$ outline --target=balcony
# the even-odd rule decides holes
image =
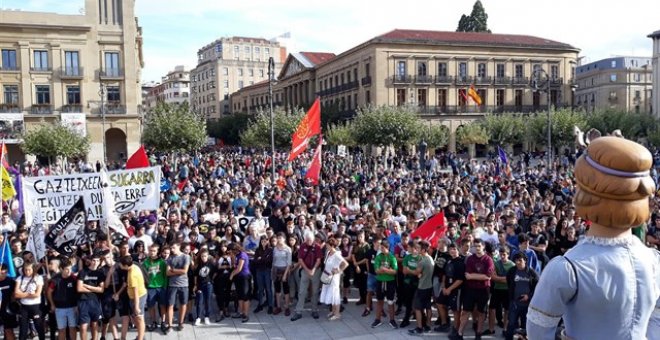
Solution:
[[[475,77],[474,79],[474,83],[478,85],[488,85],[492,84],[493,80],[493,78],[489,76],[485,76],[481,77]]]
[[[31,106],[31,111],[30,109],[31,114],[38,114],[45,115],[52,114],[53,110],[51,105],[49,104],[35,104]]]
[[[562,77],[552,77],[549,79],[550,83],[550,87],[560,87],[564,82]]]
[[[469,85],[473,83],[473,77],[463,76],[458,76],[457,75],[455,84],[458,85]]]
[[[19,71],[19,69],[17,65],[2,65],[4,66],[0,67],[0,72],[15,72]]]
[[[355,81],[350,82],[346,84],[347,86],[346,90],[350,90],[359,88],[359,83],[356,79]]]
[[[83,108],[82,105],[78,104],[69,104],[61,107],[61,112],[64,113],[81,113],[83,112]]]
[[[17,105],[19,104],[0,104],[0,113],[19,113],[21,112],[21,108]]]
[[[112,103],[108,103],[106,104],[105,105],[105,111],[104,109],[105,114],[113,115],[120,114],[126,114],[126,107],[123,105]]]
[[[414,80],[415,84],[432,84],[433,82],[433,76],[427,75],[417,75]]]
[[[412,81],[412,77],[407,75],[395,75],[393,76],[392,77],[392,84],[396,85],[401,84],[410,84]]]
[[[437,75],[435,78],[435,83],[437,84],[441,84],[448,85],[452,84],[454,79],[453,78],[452,76],[441,75]]]
[[[528,77],[514,77],[512,83],[514,85],[521,85],[528,86],[530,83],[530,81]]]
[[[361,82],[362,86],[367,86],[371,85],[372,81],[372,80],[371,76],[366,76],[361,79]]]
[[[497,77],[495,77],[494,84],[497,85],[511,85],[512,81],[512,77],[500,76]]]
[[[451,105],[429,106],[419,106],[414,108],[417,113],[421,115],[450,115],[477,114],[475,115],[488,114],[515,113],[529,114],[532,113],[541,113],[546,112],[547,107],[543,106],[524,105],[496,106],[492,106],[482,105],[478,106],[470,104],[471,105]],[[557,105],[557,108],[563,107],[563,105]]]
[[[99,78],[103,80],[106,79],[122,79],[124,76],[123,69],[115,68],[107,68],[105,69],[99,70]]]
[[[82,79],[83,77],[83,68],[81,67],[68,67],[66,68],[60,68],[60,72],[59,75],[61,79]]]
[[[32,66],[31,68],[30,66],[30,71],[33,72],[51,72],[51,70],[52,70],[50,66]]]

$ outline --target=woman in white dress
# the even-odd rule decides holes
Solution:
[[[324,272],[321,276],[332,275],[332,278],[329,284],[323,284],[323,285],[320,297],[320,302],[324,304],[332,305],[332,312],[327,315],[330,320],[337,320],[341,318],[340,309],[341,301],[341,294],[340,290],[341,286],[341,273],[348,265],[348,264],[341,255],[341,252],[336,250],[336,248],[339,242],[334,238],[330,238],[326,243],[326,254]]]

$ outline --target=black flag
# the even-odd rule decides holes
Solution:
[[[81,196],[76,203],[71,207],[69,211],[60,218],[50,229],[45,238],[45,244],[62,254],[69,255],[73,254],[76,249],[76,239],[80,238],[80,234],[84,234],[87,217],[83,199]]]

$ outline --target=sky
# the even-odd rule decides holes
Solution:
[[[307,51],[340,53],[383,33],[396,29],[414,29],[454,31],[462,14],[470,14],[474,0],[397,0],[334,0],[330,1],[304,0],[136,0],[136,14],[143,29],[145,64],[142,74],[142,82],[157,81],[177,65],[185,65],[188,69],[195,68],[198,49],[220,37],[229,36],[251,36],[269,39],[287,32],[291,32],[292,46],[288,46],[289,52]],[[613,56],[651,56],[652,42],[646,35],[660,29],[660,0],[632,0],[628,2],[614,2],[598,0],[481,0],[488,15],[488,27],[495,33],[532,35],[570,44],[580,49],[584,61],[589,62]],[[84,7],[84,0],[0,0],[0,8],[76,14]]]

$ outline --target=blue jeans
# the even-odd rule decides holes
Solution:
[[[528,310],[528,305],[522,305],[515,301],[511,301],[509,308],[509,314],[508,321],[507,330],[505,334],[505,339],[508,340],[514,339],[513,338],[514,333],[517,328],[526,328],[526,317]],[[520,321],[520,324],[517,322]]]
[[[210,316],[210,303],[211,297],[213,293],[213,286],[211,282],[207,282],[209,283],[203,284],[197,288],[196,297],[196,308],[197,318],[208,317]],[[202,314],[202,305],[204,309]]]
[[[259,305],[263,305],[263,295],[266,295],[267,302],[269,307],[273,307],[273,299],[272,278],[271,269],[261,270],[257,270],[256,276],[257,282],[257,293]]]

